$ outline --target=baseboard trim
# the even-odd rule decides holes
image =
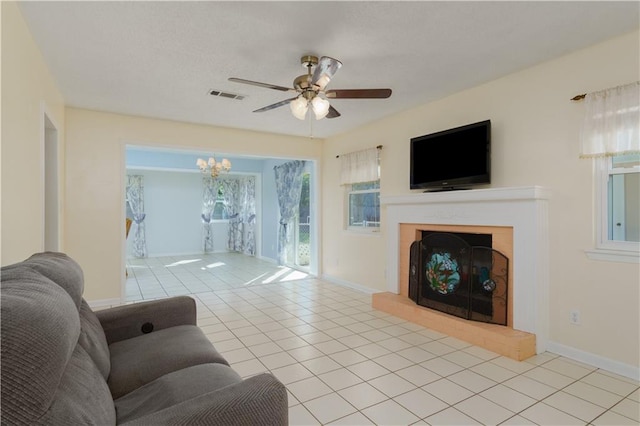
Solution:
[[[148,254],[147,258],[175,257],[180,256],[200,256],[212,254],[228,253],[228,250],[217,250],[210,252],[204,253],[203,251],[195,252],[183,252],[161,253],[152,253]],[[138,259],[136,258],[127,256],[127,259]]]
[[[548,340],[547,347],[547,351],[605,370],[640,382],[640,367],[627,364],[578,349]]]
[[[272,258],[261,256],[256,256],[256,258],[273,264],[277,264],[277,260]]]
[[[321,277],[323,280],[345,287],[359,291],[368,294],[372,294],[382,292],[382,290],[378,290],[345,280],[329,275],[323,274]]]
[[[92,309],[102,309],[120,305],[124,302],[119,298],[112,298],[108,299],[100,299],[91,301],[87,301],[87,302]]]

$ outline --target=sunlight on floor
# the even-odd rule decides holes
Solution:
[[[263,277],[267,275],[267,273],[263,273],[263,274],[248,281],[243,285],[248,286],[256,282],[262,278]]]
[[[216,262],[211,264],[204,266],[206,267],[200,268],[204,270],[206,269],[204,268],[208,269],[225,266],[225,263],[221,262]]]
[[[126,286],[126,300],[130,302],[184,294],[191,294],[283,282],[288,282],[310,278],[310,274],[288,267],[279,266],[274,263],[237,253],[210,253],[212,254],[154,257],[139,259],[131,258],[126,260],[129,273]]]
[[[173,267],[181,265],[188,264],[201,261],[203,259],[188,259],[184,260],[181,260],[164,266],[167,267]]]
[[[264,284],[270,283],[275,281],[280,277],[286,274],[291,271],[291,269],[287,267],[281,267],[281,270],[277,272],[270,277],[263,281],[261,282]]]
[[[301,271],[293,270],[291,273],[281,279],[282,282],[289,281],[305,279],[309,275]]]

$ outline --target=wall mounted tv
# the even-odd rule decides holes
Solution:
[[[471,124],[418,137],[411,138],[410,157],[410,189],[422,189],[426,191],[435,191],[465,189],[478,185],[490,183],[490,158],[491,124],[490,120]]]

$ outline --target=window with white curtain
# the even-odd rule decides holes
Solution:
[[[588,94],[585,98],[585,114],[581,137],[581,158],[594,158],[596,170],[596,192],[595,196],[596,228],[596,248],[586,252],[590,257],[599,260],[638,262],[640,251],[640,82]]]
[[[378,147],[365,150],[341,155],[341,184],[345,186],[346,199],[345,203],[346,229],[373,232],[380,231],[380,182],[379,151]]]

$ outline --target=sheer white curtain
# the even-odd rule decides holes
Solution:
[[[379,179],[378,147],[369,149],[340,155],[341,165],[341,185],[345,185],[362,182],[374,181]]]
[[[630,84],[587,94],[585,98],[585,115],[581,135],[581,157],[600,157],[634,153],[640,153],[640,81]]]

